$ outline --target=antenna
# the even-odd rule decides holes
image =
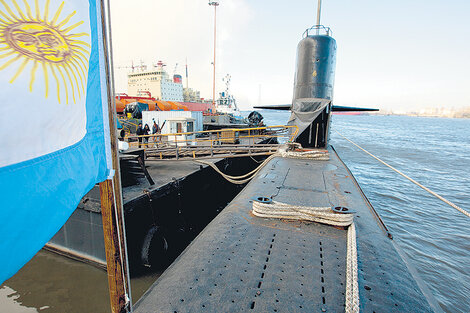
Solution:
[[[134,62],[132,61],[131,61],[131,66],[119,66],[115,67],[118,69],[122,69],[126,68],[127,69],[131,69],[133,74],[134,72],[134,68],[135,70],[136,66],[134,66]]]
[[[214,107],[215,103],[215,94],[216,76],[216,15],[217,17],[216,12],[217,6],[219,6],[219,2],[217,1],[212,1],[212,2],[209,0],[209,3],[207,3],[211,6],[214,6],[214,50],[213,69],[213,95],[212,104]]]
[[[319,35],[320,25],[321,9],[321,0],[318,0],[317,11],[317,19],[316,23],[317,27],[316,34]]]
[[[177,62],[174,69],[174,73],[173,74],[175,75],[177,71],[178,64]]]
[[[189,89],[189,83],[188,74],[188,70],[187,57],[186,60],[186,88]]]
[[[229,91],[229,87],[231,79],[231,78],[230,74],[228,74],[221,80],[224,81],[226,84],[226,92],[228,95]]]

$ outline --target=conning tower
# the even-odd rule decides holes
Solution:
[[[292,106],[292,114],[288,124],[298,126],[299,130],[296,141],[304,147],[324,148],[327,144],[329,130],[330,116],[332,105],[336,60],[336,43],[335,39],[331,37],[331,31],[329,27],[325,27],[321,25],[316,25],[304,32],[303,38],[299,43],[297,48],[296,69],[294,80],[294,86]]]

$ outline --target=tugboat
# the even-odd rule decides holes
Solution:
[[[204,129],[208,130],[226,128],[244,128],[249,126],[248,124],[242,116],[240,111],[237,106],[234,96],[230,94],[229,88],[230,86],[231,77],[228,73],[222,80],[225,82],[226,86],[225,91],[219,92],[219,97],[216,101],[215,109],[215,113],[209,114],[204,115]]]
[[[231,95],[229,90],[230,86],[231,76],[228,74],[221,80],[225,82],[226,86],[226,87],[225,91],[219,93],[219,98],[216,102],[216,112],[224,114],[229,114],[237,118],[242,118],[241,114],[237,106],[236,101],[233,95]]]

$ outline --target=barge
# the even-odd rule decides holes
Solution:
[[[142,272],[148,269],[159,270],[166,267],[187,245],[233,198],[244,187],[229,183],[213,170],[207,166],[188,161],[164,161],[160,163],[144,164],[143,149],[135,149],[126,154],[121,160],[121,166],[124,210],[129,263],[131,274]],[[67,222],[44,248],[55,252],[106,269],[106,260],[101,212],[99,188],[95,186],[89,193],[82,198],[79,205]],[[238,175],[256,167],[257,163],[250,157],[218,159],[210,161],[232,175]],[[146,174],[139,163],[143,161]],[[141,161],[137,160],[141,156]]]

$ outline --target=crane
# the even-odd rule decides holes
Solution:
[[[176,65],[175,65],[173,74],[175,75],[177,70],[178,64],[177,62]]]
[[[128,69],[132,69],[132,73],[134,73],[134,71],[137,67],[138,66],[134,66],[134,62],[132,60],[131,65],[132,66],[118,66],[115,68],[120,69],[124,69],[124,68]]]

